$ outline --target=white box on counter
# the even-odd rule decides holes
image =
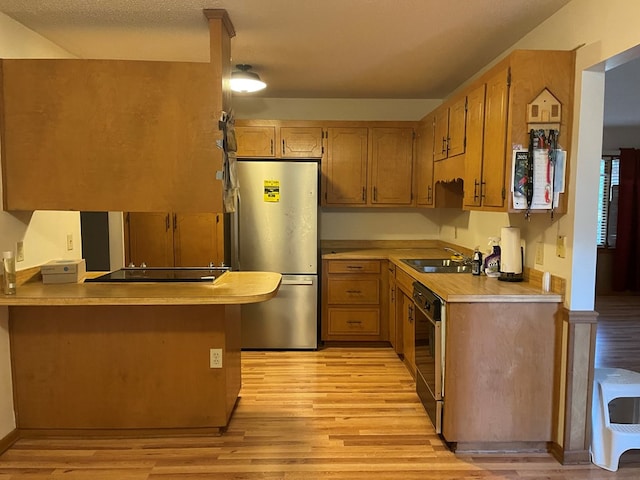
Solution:
[[[44,284],[78,283],[82,280],[86,273],[86,263],[84,259],[77,259],[73,260],[53,260],[41,266],[42,279]]]

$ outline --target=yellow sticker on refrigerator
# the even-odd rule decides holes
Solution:
[[[279,180],[264,180],[264,202],[279,202],[280,198],[280,184]]]

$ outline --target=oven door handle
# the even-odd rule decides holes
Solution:
[[[422,312],[429,322],[434,326],[435,326],[440,323],[440,320],[436,320],[432,318],[432,314],[425,309],[418,303],[415,304],[419,311]]]

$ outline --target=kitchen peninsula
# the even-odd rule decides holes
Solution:
[[[281,274],[266,272],[227,272],[214,283],[90,283],[46,285],[36,279],[20,284],[16,295],[0,297],[0,306],[8,306],[12,370],[17,429],[20,436],[76,435],[122,435],[200,433],[217,433],[225,428],[231,416],[241,386],[240,353],[241,344],[240,305],[265,301],[275,297],[280,284]]]

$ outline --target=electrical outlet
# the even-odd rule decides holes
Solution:
[[[67,250],[69,250],[69,251],[74,249],[73,234],[68,233],[66,238],[67,246]]]
[[[543,265],[544,261],[544,245],[541,241],[536,243],[535,258],[535,263],[539,265]]]
[[[210,368],[222,368],[222,349],[213,348],[211,349],[210,350]]]
[[[556,253],[557,257],[561,258],[565,258],[566,256],[566,236],[562,235],[558,235],[557,239],[556,248]]]
[[[16,247],[16,262],[20,262],[24,261],[24,248],[23,241],[18,241]]]

